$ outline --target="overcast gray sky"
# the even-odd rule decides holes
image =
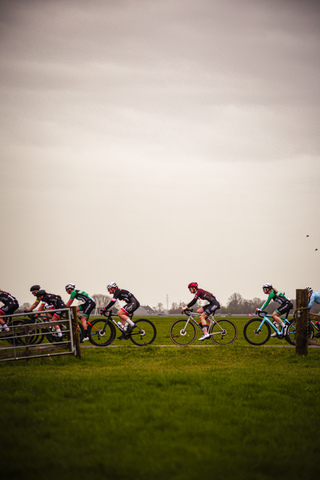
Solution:
[[[1,196],[2,255],[0,288],[11,292],[21,303],[33,300],[28,288],[37,282],[49,292],[66,296],[63,286],[70,281],[90,293],[106,293],[106,283],[113,281],[134,293],[142,304],[172,303],[192,300],[186,285],[193,280],[213,292],[224,306],[232,293],[239,292],[244,298],[263,297],[262,284],[269,281],[294,299],[296,289],[310,285],[320,291],[320,241],[319,211],[320,187],[320,3],[314,1],[280,0],[47,0],[2,0],[0,4]]]

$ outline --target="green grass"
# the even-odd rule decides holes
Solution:
[[[88,479],[197,479],[201,478],[254,480],[259,479],[312,479],[320,477],[318,401],[320,397],[320,349],[310,348],[307,357],[296,356],[294,348],[251,347],[243,339],[239,330],[239,338],[233,345],[207,348],[178,347],[164,348],[154,346],[139,348],[126,341],[123,348],[82,348],[82,360],[72,356],[49,358],[0,364],[1,386],[0,397],[2,406],[0,415],[2,455],[1,470],[4,479]],[[155,321],[159,332],[154,344],[173,345],[167,333],[173,318],[158,317]]]

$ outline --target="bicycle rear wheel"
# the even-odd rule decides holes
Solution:
[[[287,335],[285,337],[286,341],[290,344],[294,346],[295,346],[296,342],[296,327],[297,327],[295,318],[291,320],[287,331]],[[314,329],[311,323],[309,321],[308,324],[308,338],[311,339],[314,337]]]
[[[244,327],[243,333],[245,338],[247,342],[253,345],[262,345],[266,343],[269,339],[271,334],[270,327],[266,322],[262,324],[263,320],[259,318],[255,318],[248,321]]]
[[[170,328],[170,337],[172,341],[176,344],[181,346],[188,345],[192,344],[196,338],[197,333],[196,332],[196,328],[191,321],[187,324],[187,319],[179,319],[172,324]]]
[[[94,345],[101,347],[107,346],[111,344],[114,340],[116,335],[116,330],[113,324],[105,318],[99,318],[92,321],[90,326],[88,324],[88,334],[90,342]]]
[[[152,322],[146,319],[139,319],[134,322],[136,326],[130,334],[130,340],[135,344],[139,346],[143,346],[150,345],[154,340],[156,336],[156,328]]]
[[[232,344],[236,340],[237,336],[237,327],[233,322],[228,319],[222,318],[214,323],[212,327],[210,327],[209,333],[210,333],[212,341],[220,345],[225,345]]]

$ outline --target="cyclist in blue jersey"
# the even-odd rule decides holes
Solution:
[[[206,318],[210,315],[215,315],[216,310],[220,309],[220,305],[218,301],[215,296],[211,293],[205,290],[198,288],[198,283],[193,282],[188,285],[189,292],[195,295],[193,299],[187,306],[181,308],[181,312],[191,307],[200,299],[210,302],[203,307],[200,307],[196,312],[201,314],[200,317],[201,326],[203,333],[202,337],[199,338],[199,341],[203,341],[210,338],[207,328]]]
[[[313,291],[313,288],[308,286],[309,287],[306,287],[308,291],[308,295],[309,299],[308,308],[311,309],[311,307],[315,304],[313,303],[320,304],[320,293],[316,292]],[[315,322],[318,328],[320,329],[320,321],[317,321]],[[320,336],[320,332],[316,334],[316,337],[319,338]],[[320,315],[320,313],[317,314]]]
[[[107,306],[103,310],[104,313],[115,304],[117,300],[127,302],[124,306],[118,310],[117,314],[120,318],[123,329],[124,334],[119,337],[117,338],[122,339],[126,337],[124,335],[129,334],[135,327],[135,323],[131,320],[130,316],[139,308],[140,304],[133,294],[127,290],[119,288],[115,282],[110,282],[107,287],[109,293],[113,295],[113,297]]]
[[[18,300],[9,293],[2,290],[0,290],[0,300],[3,304],[4,305],[0,307],[0,326],[2,328],[6,331],[10,331],[5,319],[4,321],[1,317],[4,316],[13,314],[18,308],[19,306]]]
[[[75,284],[70,283],[65,286],[66,292],[70,295],[70,299],[66,302],[66,307],[70,307],[75,299],[83,303],[76,307],[78,313],[80,318],[80,320],[84,330],[84,336],[82,341],[85,341],[89,340],[87,329],[87,321],[91,313],[94,309],[96,305],[93,299],[85,292],[81,290],[75,289]]]

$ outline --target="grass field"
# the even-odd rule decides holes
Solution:
[[[4,479],[88,479],[196,479],[208,477],[215,479],[319,479],[319,432],[318,401],[320,397],[320,348],[310,348],[307,357],[297,356],[293,347],[278,348],[286,343],[277,340],[265,347],[250,347],[242,337],[242,328],[247,318],[233,318],[239,329],[238,339],[233,345],[227,346],[183,347],[173,347],[168,332],[174,318],[161,317],[153,319],[159,332],[153,346],[140,348],[126,342],[123,348],[97,348],[83,347],[81,361],[72,356],[49,358],[0,364],[1,384],[1,469]]]

